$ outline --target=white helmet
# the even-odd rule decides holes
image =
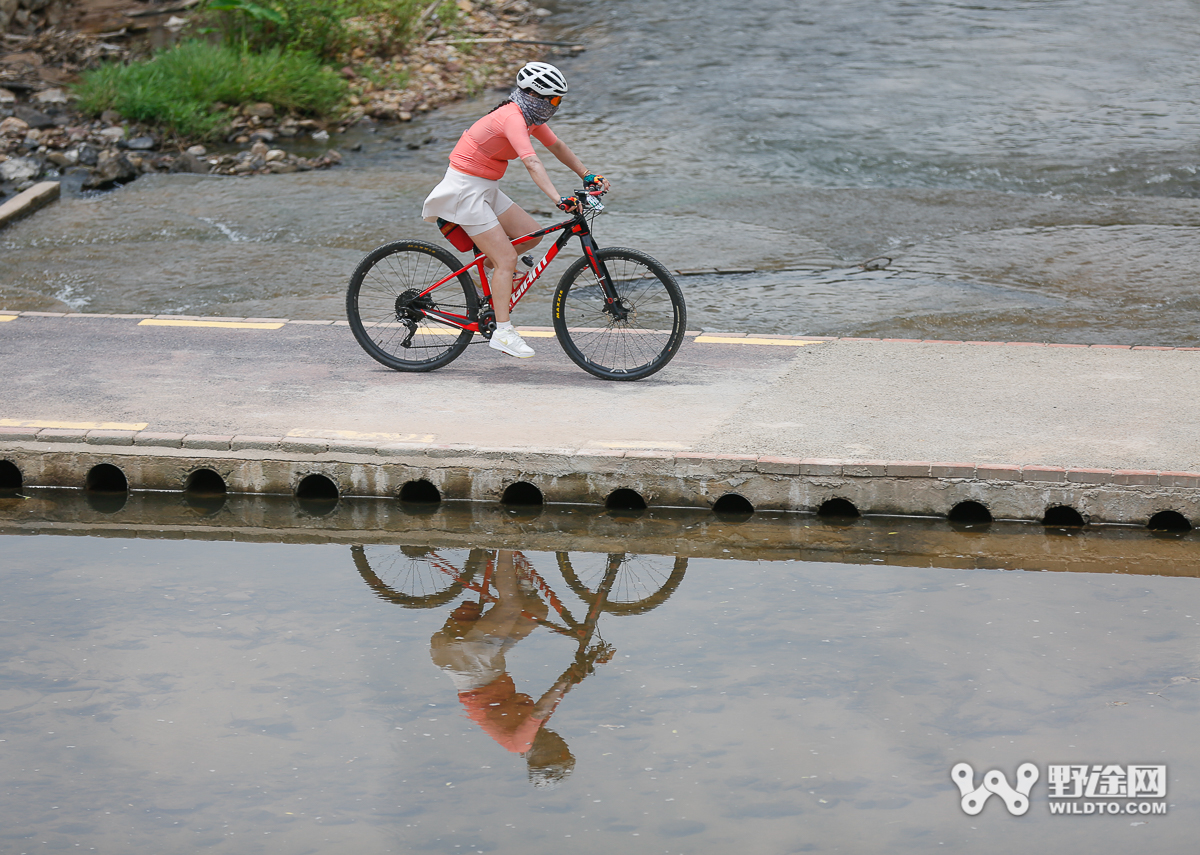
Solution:
[[[566,94],[568,87],[564,77],[557,67],[548,63],[535,61],[526,64],[518,73],[516,79],[517,86],[524,89],[530,89],[539,94],[547,96],[561,96]]]

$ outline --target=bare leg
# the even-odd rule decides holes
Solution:
[[[540,244],[541,237],[521,243],[515,249],[511,243],[512,239],[536,230],[538,226],[535,220],[519,206],[515,204],[498,216],[499,226],[472,237],[477,247],[487,255],[489,261],[484,264],[493,271],[489,274],[494,307],[497,323],[510,320],[509,305],[512,289],[512,277],[516,266],[518,250],[525,253]]]

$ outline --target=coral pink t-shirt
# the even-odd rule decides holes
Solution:
[[[495,741],[510,752],[522,754],[530,750],[532,743],[545,720],[532,716],[535,705],[530,697],[516,692],[513,680],[508,674],[503,674],[484,687],[460,693],[458,697],[465,709],[467,717],[479,724]]]
[[[558,139],[546,124],[527,126],[519,105],[510,103],[481,118],[463,133],[450,155],[450,164],[456,171],[496,181],[503,176],[510,160],[535,154],[530,139],[531,135],[549,148]]]

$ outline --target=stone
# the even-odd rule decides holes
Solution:
[[[278,149],[271,149],[266,152],[265,159],[267,163],[272,163],[278,161],[286,160],[287,154],[285,151]]]
[[[14,116],[11,116],[0,121],[0,136],[4,135],[23,136],[29,130],[29,125],[24,120]]]
[[[205,146],[197,144],[189,147],[185,152],[196,157],[205,157],[207,154],[207,150]]]
[[[35,160],[31,158],[12,158],[0,164],[0,180],[19,184],[36,178],[41,173],[41,165]]]
[[[14,93],[7,89],[0,87],[0,106],[10,106],[14,104],[16,100],[16,97]]]
[[[84,185],[86,189],[97,189],[110,186],[116,183],[128,182],[137,176],[138,172],[123,152],[104,151],[100,153],[94,173]]]
[[[125,129],[120,126],[110,126],[100,131],[99,135],[112,142],[115,142],[124,138],[125,134]]]
[[[188,172],[196,174],[207,174],[210,170],[210,166],[207,161],[189,152],[185,152],[176,158],[171,171],[178,172]]]
[[[249,117],[257,117],[261,119],[269,119],[275,117],[275,110],[272,104],[265,102],[243,105],[242,112],[243,115]]]
[[[256,141],[251,147],[249,151],[251,156],[257,158],[265,158],[269,150],[269,147],[261,141]]]
[[[268,167],[272,173],[279,174],[283,174],[296,172],[300,169],[296,164],[292,164],[281,161],[276,161],[268,164]]]
[[[48,105],[64,105],[68,103],[68,98],[61,88],[53,88],[38,92],[32,96],[30,100],[39,104]]]
[[[106,124],[111,125],[119,123],[122,118],[120,114],[113,110],[106,110],[101,113],[100,120]]]
[[[266,129],[253,132],[250,136],[250,141],[260,141],[268,143],[272,142],[275,138],[275,133],[270,130],[264,130]]]
[[[48,115],[25,105],[17,105],[13,109],[14,117],[23,120],[29,128],[40,129],[38,130],[57,126],[55,121]]]
[[[93,146],[85,144],[78,147],[78,161],[81,165],[93,167],[97,165],[99,156],[99,150]]]
[[[151,136],[139,136],[128,141],[127,148],[138,151],[147,151],[156,148],[156,140]]]

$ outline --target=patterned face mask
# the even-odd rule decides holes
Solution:
[[[511,100],[519,106],[527,124],[532,125],[544,124],[557,112],[558,106],[516,86],[512,91]]]

